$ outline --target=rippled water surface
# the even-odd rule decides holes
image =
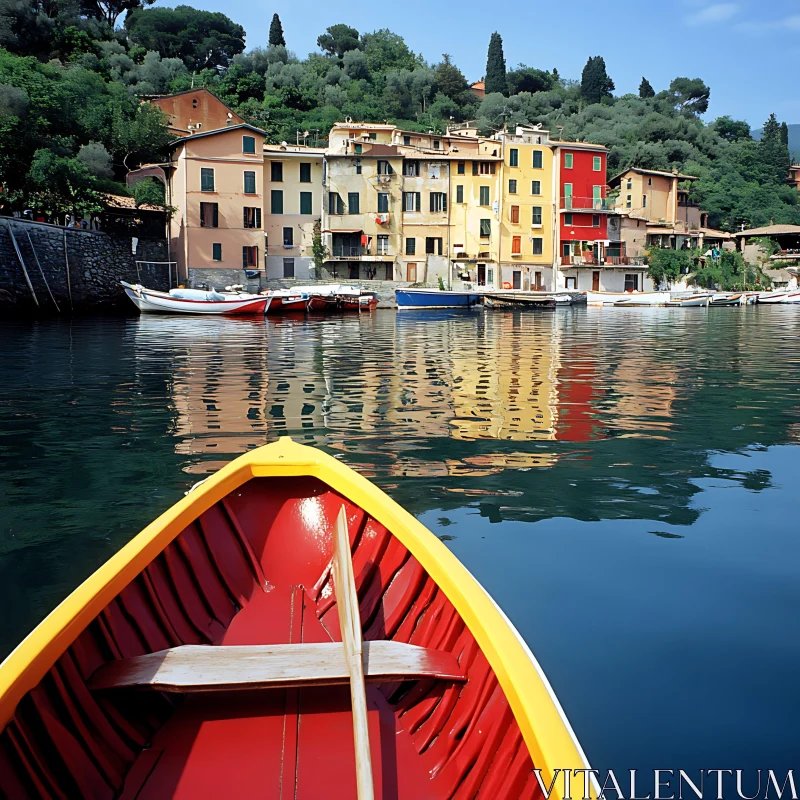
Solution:
[[[441,537],[496,598],[530,644],[555,688],[593,764],[601,768],[794,768],[799,746],[800,580],[798,479],[800,475],[800,308],[758,307],[741,309],[565,309],[550,313],[404,311],[315,320],[235,320],[146,318],[0,323],[0,654],[5,654],[66,594],[196,481],[245,450],[286,434],[326,449],[376,482]]]

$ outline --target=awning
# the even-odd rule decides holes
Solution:
[[[334,229],[329,229],[322,232],[329,233],[359,233],[363,232],[361,228],[351,229],[353,228],[338,228]]]

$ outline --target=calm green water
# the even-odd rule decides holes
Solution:
[[[736,309],[564,309],[551,314],[404,312],[314,320],[93,319],[0,325],[0,653],[4,655],[66,594],[196,481],[243,451],[286,434],[327,449],[374,480],[445,540],[506,611],[541,661],[594,766],[602,768],[798,768],[800,627],[798,478],[800,474],[800,307]]]

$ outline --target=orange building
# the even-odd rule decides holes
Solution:
[[[207,89],[197,88],[167,96],[149,99],[150,104],[161,109],[168,116],[168,128],[171,133],[182,137],[203,131],[214,130],[244,123],[244,119],[234,113]]]

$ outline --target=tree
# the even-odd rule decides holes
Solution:
[[[324,243],[322,239],[320,225],[319,221],[315,221],[313,230],[312,253],[316,278],[321,280],[324,263],[330,258],[330,250]]]
[[[36,210],[55,215],[69,212],[82,215],[102,210],[101,198],[95,187],[94,181],[86,166],[77,159],[58,156],[49,149],[40,149],[35,152],[28,174],[27,201]]]
[[[424,61],[409,49],[402,37],[386,29],[381,29],[361,35],[361,46],[365,56],[367,67],[371,73],[384,72],[391,69],[404,69],[412,71],[418,67],[424,66]]]
[[[286,46],[282,25],[278,14],[274,12],[269,31],[269,37],[268,41],[270,46]]]
[[[605,62],[602,56],[589,57],[583,70],[580,89],[581,97],[589,104],[600,103],[603,99],[612,97],[612,92],[615,88],[614,83],[607,74]]]
[[[679,113],[697,115],[703,114],[707,111],[710,94],[710,89],[701,79],[678,77],[671,82],[668,93],[674,106]]]
[[[159,53],[162,58],[181,58],[190,71],[200,71],[207,68],[216,69],[227,68],[235,56],[243,51],[245,46],[245,30],[222,13],[198,10],[188,6],[182,5],[174,8],[159,8],[133,12],[126,17],[125,26],[130,42]]]
[[[787,123],[785,121],[781,123],[781,132],[780,130],[782,144],[788,148],[789,144],[789,132]]]
[[[759,156],[768,180],[780,185],[787,181],[790,162],[790,156],[787,144],[783,142],[781,126],[773,113],[764,124],[761,139],[758,146]]]
[[[694,251],[665,249],[653,247],[648,252],[648,275],[657,285],[675,283],[682,275],[686,275],[693,270],[695,256]]]
[[[106,23],[113,29],[119,16],[125,13],[129,15],[147,5],[151,5],[156,0],[81,0],[82,11],[88,16],[92,17]]]
[[[639,97],[643,99],[647,99],[655,97],[655,91],[649,81],[644,77],[643,77],[639,87]]]
[[[443,61],[435,67],[436,83],[440,92],[452,100],[456,100],[463,92],[468,91],[469,86],[465,77],[461,71],[451,62],[451,58],[449,54],[442,54]]]
[[[165,186],[159,181],[152,178],[147,178],[138,182],[134,185],[133,190],[136,206],[139,207],[145,205],[164,207],[165,203]]]
[[[484,80],[486,94],[499,93],[506,95],[508,94],[508,88],[506,74],[506,65],[503,50],[502,38],[499,33],[495,32],[491,34],[488,50],[486,72]]]
[[[732,142],[751,139],[750,126],[746,121],[740,121],[734,120],[729,116],[723,116],[718,118],[712,123],[712,127],[720,137],[728,141]]]
[[[78,152],[77,158],[80,163],[84,165],[90,174],[99,178],[109,178],[113,177],[112,161],[111,156],[103,144],[93,141],[81,147]]]
[[[554,76],[547,72],[521,64],[515,69],[507,72],[507,79],[508,91],[510,95],[515,95],[523,92],[532,93],[547,91],[552,89],[556,82]]]
[[[317,44],[325,53],[342,59],[346,51],[361,49],[361,43],[359,39],[359,33],[356,29],[344,24],[336,24],[327,28],[325,33],[320,35],[317,40]]]

